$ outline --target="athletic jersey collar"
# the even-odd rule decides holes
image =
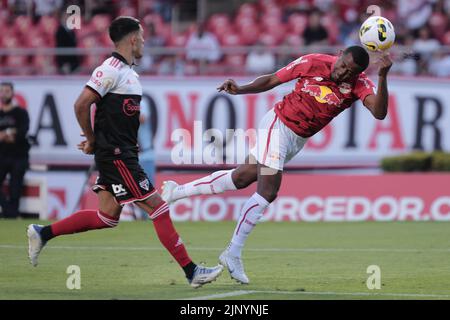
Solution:
[[[124,57],[117,52],[113,52],[112,55],[112,57],[116,58],[122,62],[129,66],[131,66]]]
[[[339,57],[335,56],[333,56],[333,60],[332,60],[329,72],[329,79],[331,79],[331,75],[335,66],[336,63]]]

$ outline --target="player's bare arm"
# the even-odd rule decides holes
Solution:
[[[87,154],[94,154],[94,149],[95,137],[92,129],[91,122],[90,108],[92,104],[98,101],[98,97],[91,89],[84,88],[74,105],[76,117],[79,124],[86,139],[79,144],[77,148]]]
[[[219,92],[224,91],[230,94],[236,95],[239,94],[258,93],[262,92],[267,91],[281,84],[282,83],[278,77],[274,74],[266,74],[268,75],[263,75],[257,78],[251,82],[247,84],[241,86],[237,85],[233,79],[228,79],[220,86],[217,89]]]
[[[384,54],[379,60],[378,83],[378,87],[376,95],[368,95],[364,101],[364,105],[368,108],[376,119],[382,120],[386,117],[388,109],[388,100],[387,75],[392,65],[392,61],[388,54]]]

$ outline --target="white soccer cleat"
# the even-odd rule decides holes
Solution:
[[[205,284],[209,283],[216,280],[223,270],[223,266],[219,264],[220,265],[218,265],[214,267],[205,267],[197,265],[194,272],[193,278],[189,281],[190,285],[194,288],[198,288]]]
[[[35,224],[30,224],[27,229],[28,242],[29,246],[28,250],[30,262],[34,267],[36,267],[38,263],[38,257],[43,247],[45,246],[46,242],[43,242],[40,233],[41,228],[44,226]]]
[[[246,274],[245,274],[243,265],[242,260],[240,257],[232,256],[228,250],[226,250],[220,255],[219,259],[220,263],[227,268],[230,274],[231,278],[235,279],[238,282],[244,284],[248,284],[249,280]]]
[[[162,192],[161,197],[163,200],[169,204],[174,201],[173,200],[172,198],[173,190],[179,185],[174,181],[168,180],[170,181],[164,181],[162,187]]]

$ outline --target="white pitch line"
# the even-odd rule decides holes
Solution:
[[[231,297],[235,296],[251,294],[255,292],[256,291],[250,290],[241,290],[237,291],[234,291],[226,293],[216,294],[204,296],[189,298],[177,299],[180,300],[204,300],[217,299]]]
[[[450,248],[403,248],[405,249],[395,248],[391,249],[387,248],[247,248],[246,251],[255,252],[310,252],[314,253],[327,252],[376,252],[407,253],[426,252],[424,253],[433,252],[441,252],[446,253],[450,252]],[[101,250],[134,251],[165,251],[166,249],[162,247],[130,247],[116,246],[118,247],[110,246],[50,246],[46,249],[79,250]],[[224,247],[192,247],[188,246],[188,250],[199,251],[222,251]],[[0,245],[0,249],[24,249],[28,248],[27,246],[15,245]]]
[[[427,294],[405,293],[379,293],[357,292],[318,292],[300,291],[296,292],[290,291],[250,290],[240,290],[226,293],[209,295],[205,296],[187,298],[179,299],[180,300],[207,300],[224,298],[231,297],[254,294],[273,294],[296,295],[316,295],[323,296],[330,295],[357,296],[372,296],[374,297],[379,296],[402,297],[432,298],[450,298],[450,295],[444,294]]]

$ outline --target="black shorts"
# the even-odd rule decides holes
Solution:
[[[95,193],[104,190],[109,191],[115,198],[120,205],[124,205],[131,202],[145,200],[157,192],[140,165],[137,158],[131,158],[124,160],[96,160],[96,164],[99,174],[95,183],[92,189]]]

